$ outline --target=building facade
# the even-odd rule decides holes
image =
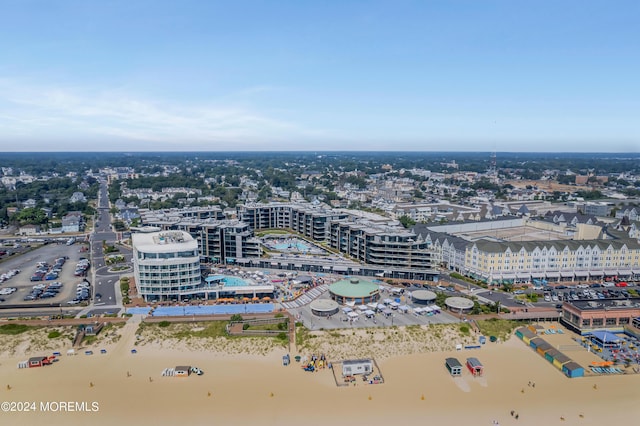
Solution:
[[[604,299],[606,300],[586,300],[566,302],[563,304],[561,322],[569,328],[578,333],[583,334],[597,330],[605,329],[611,331],[620,331],[632,324],[634,319],[640,317],[640,297],[617,300]]]
[[[552,281],[581,281],[600,280],[614,277],[627,278],[640,275],[640,245],[636,240],[630,239],[610,240],[571,240],[549,241],[505,242],[486,240],[478,240],[467,246],[465,252],[465,263],[464,274],[489,282],[528,282],[536,279]]]
[[[149,233],[133,233],[132,238],[134,271],[138,294],[147,301],[179,299],[183,297],[200,293],[203,289],[203,285],[200,268],[200,259],[197,241],[193,239],[189,233],[182,231],[162,231]]]

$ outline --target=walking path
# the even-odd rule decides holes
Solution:
[[[294,300],[280,303],[285,309],[294,309],[299,308],[308,304],[319,297],[326,292],[330,287],[326,284],[322,284],[322,285],[315,287],[308,291],[303,294]]]

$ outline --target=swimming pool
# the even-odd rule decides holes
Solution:
[[[300,242],[287,242],[283,243],[278,243],[274,244],[275,249],[282,251],[292,250],[293,251],[306,251],[310,250],[310,246],[304,243]]]
[[[222,281],[223,281],[225,287],[232,287],[247,286],[251,284],[242,279],[237,277],[231,276],[225,276]]]

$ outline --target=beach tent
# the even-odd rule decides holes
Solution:
[[[375,310],[377,309],[378,305],[376,302],[372,302],[366,305],[370,308],[370,309]]]
[[[386,308],[382,310],[382,312],[386,317],[391,316],[393,312],[391,312],[393,311],[387,308]]]
[[[365,309],[364,313],[366,316],[370,318],[374,316],[375,314],[376,313],[372,310],[368,310],[370,309],[366,310]]]
[[[378,304],[377,307],[377,309],[381,311],[387,307],[383,304]]]
[[[400,305],[398,302],[395,301],[389,304],[389,307],[390,305],[391,309],[393,309],[397,310]]]
[[[353,310],[349,307],[343,307],[342,309],[343,313],[348,314],[352,312]]]
[[[423,313],[423,308],[417,307],[418,308],[414,308],[413,311],[415,315],[422,315]]]
[[[383,300],[383,303],[386,305],[388,305],[392,303],[393,301],[391,299],[387,298]]]
[[[409,309],[410,308],[406,305],[400,305],[398,308],[399,311],[403,313],[407,313]]]
[[[348,311],[347,316],[352,320],[354,320],[358,318],[358,313],[353,311],[349,312]]]

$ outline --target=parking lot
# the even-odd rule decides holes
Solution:
[[[0,274],[13,270],[21,271],[0,284],[0,292],[9,294],[0,294],[0,308],[32,308],[55,307],[69,307],[73,305],[66,303],[77,297],[77,285],[82,282],[84,277],[75,275],[76,267],[81,257],[88,257],[87,252],[79,253],[81,245],[77,244],[70,245],[53,243],[37,247],[33,245],[31,251],[18,255],[13,256],[0,263]],[[67,258],[62,266],[60,260],[56,265],[56,259]],[[36,275],[36,271],[40,268],[43,273]],[[34,292],[34,286],[41,289]],[[41,296],[47,292],[46,298]],[[35,279],[40,276],[40,280]],[[12,293],[10,289],[15,289]]]

